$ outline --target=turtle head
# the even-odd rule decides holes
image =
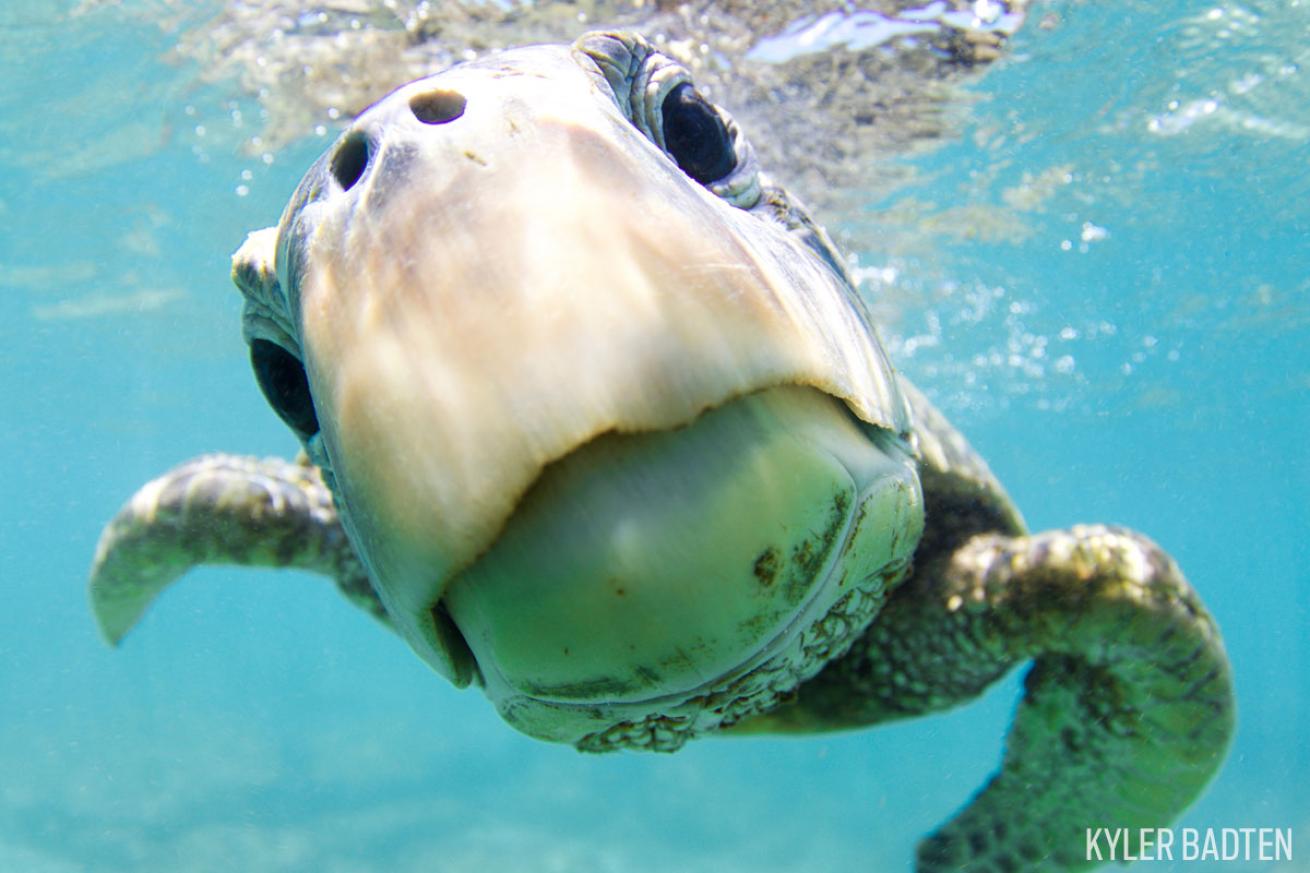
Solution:
[[[698,94],[686,70],[635,35],[600,32],[567,47],[534,47],[459,66],[400,88],[360,115],[305,176],[277,227],[253,234],[235,258],[234,277],[245,294],[244,329],[259,385],[331,485],[348,532],[396,628],[428,663],[456,684],[481,683],[508,721],[530,734],[595,749],[625,746],[676,748],[686,737],[765,708],[849,645],[905,571],[923,523],[914,463],[905,449],[906,413],[890,365],[831,245],[800,207],[760,172],[748,142],[730,116]]]

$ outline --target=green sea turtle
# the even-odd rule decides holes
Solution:
[[[973,698],[1019,663],[1033,661],[999,772],[959,814],[919,846],[917,870],[1067,870],[1086,866],[1086,828],[1164,826],[1195,798],[1221,763],[1235,723],[1230,670],[1216,626],[1169,556],[1142,535],[1092,525],[1032,536],[987,467],[929,402],[891,367],[839,254],[798,201],[760,169],[748,140],[730,115],[698,94],[687,70],[636,34],[598,31],[571,45],[509,50],[403,86],[363,113],[304,177],[277,227],[253,233],[234,257],[233,277],[244,296],[243,330],[259,386],[306,451],[298,462],[215,455],[193,460],[142,488],[104,531],[91,576],[91,601],[103,631],[117,644],[161,590],[197,563],[298,567],[330,575],[348,598],[399,633],[430,666],[458,686],[480,685],[509,723],[528,734],[594,751],[625,748],[673,751],[694,735],[839,730],[941,710]]]

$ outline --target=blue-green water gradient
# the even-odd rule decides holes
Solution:
[[[168,593],[118,651],[97,636],[84,584],[99,529],[138,485],[178,462],[207,451],[290,455],[296,447],[250,378],[227,260],[247,231],[274,222],[301,172],[327,143],[312,134],[271,157],[208,143],[236,110],[254,118],[259,107],[201,84],[168,55],[177,35],[106,7],[78,19],[33,2],[0,11],[0,615],[0,871],[785,871],[907,870],[915,842],[959,806],[997,765],[1016,682],[953,714],[872,731],[799,740],[698,740],[674,756],[586,756],[517,735],[477,692],[457,692],[321,580],[297,574],[207,568]],[[1144,530],[1174,554],[1224,629],[1241,706],[1238,738],[1220,776],[1180,823],[1196,827],[1289,826],[1310,859],[1310,461],[1309,101],[1305,67],[1310,10],[1293,4],[1199,6],[1170,2],[1042,5],[1017,39],[1012,58],[981,80],[960,138],[907,160],[918,180],[844,222],[882,230],[888,245],[859,252],[899,365],[931,392],[989,460],[1036,530],[1094,520]],[[1289,864],[1154,864],[1157,870],[1310,870],[1300,855]],[[1221,38],[1222,16],[1255,15]]]

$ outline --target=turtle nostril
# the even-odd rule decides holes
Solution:
[[[423,123],[433,125],[447,123],[460,117],[464,112],[467,102],[464,96],[454,91],[443,90],[430,92],[416,96],[410,100],[410,107],[416,118]]]
[[[361,134],[357,132],[349,135],[341,144],[331,159],[331,171],[344,190],[348,190],[356,184],[367,168],[369,157],[369,149],[367,139]]]

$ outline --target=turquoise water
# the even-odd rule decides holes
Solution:
[[[229,254],[247,230],[270,223],[324,140],[313,135],[273,150],[241,150],[259,105],[233,86],[207,85],[171,53],[180,32],[156,24],[171,4],[91,5],[78,18],[33,1],[0,8],[0,411],[0,591],[0,871],[787,871],[907,869],[915,841],[948,816],[994,769],[1016,689],[1013,680],[960,712],[872,731],[800,740],[698,740],[674,756],[586,756],[517,735],[477,692],[455,692],[392,637],[311,576],[216,569],[199,571],[161,600],[119,651],[99,640],[83,585],[100,527],[141,482],[206,450],[290,455],[296,446],[255,389],[239,334],[239,299],[227,280]],[[1226,766],[1180,824],[1197,827],[1283,826],[1310,847],[1310,572],[1307,568],[1310,413],[1310,5],[1131,3],[1039,6],[1005,62],[980,79],[958,137],[903,162],[915,179],[831,224],[883,242],[858,252],[897,363],[932,393],[990,462],[1036,530],[1096,520],[1146,531],[1177,558],[1223,628],[1238,684],[1239,732]],[[1155,870],[1310,870],[1299,854],[1290,864],[1156,864]]]

